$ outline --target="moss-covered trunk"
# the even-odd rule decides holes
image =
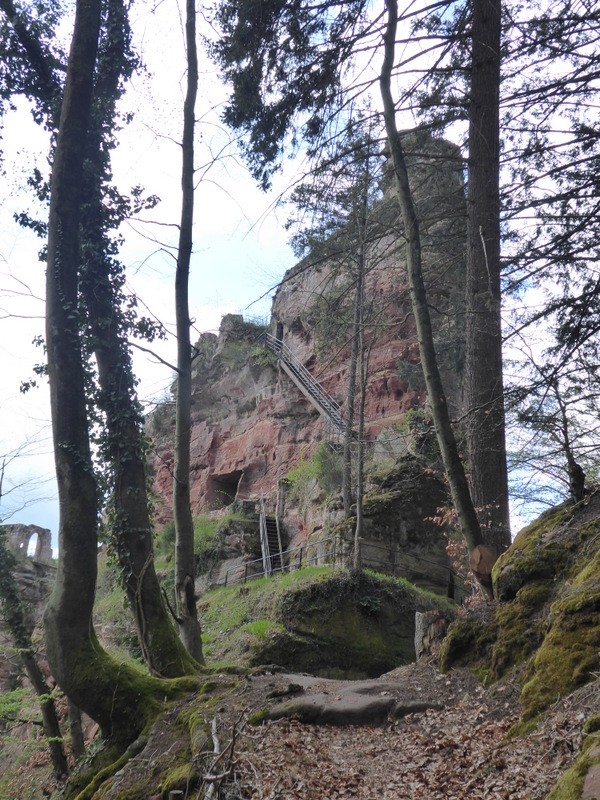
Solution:
[[[57,578],[44,615],[47,654],[53,676],[72,701],[99,723],[104,734],[120,741],[131,741],[143,728],[167,691],[160,680],[140,676],[135,670],[116,662],[99,645],[93,629],[92,616],[97,572],[98,510],[96,483],[91,457],[82,348],[79,329],[78,288],[80,261],[79,221],[83,197],[83,172],[84,150],[88,129],[101,15],[101,0],[78,0],[52,172],[48,238],[46,305],[46,336],[53,436],[59,503],[59,557]]]
[[[123,77],[131,72],[129,46],[130,33],[126,10],[121,0],[112,0],[108,5],[103,57],[96,71],[96,81],[87,143],[84,176],[84,197],[81,216],[81,287],[88,315],[90,346],[96,357],[100,390],[98,401],[104,416],[106,433],[105,446],[110,498],[109,528],[114,548],[118,555],[123,580],[144,657],[152,673],[165,677],[176,677],[194,672],[196,667],[180,643],[165,606],[154,567],[152,533],[148,499],[142,412],[134,390],[136,386],[127,339],[131,321],[121,293],[123,268],[114,257],[114,246],[110,238],[110,229],[117,223],[105,207],[104,189],[110,178],[110,139],[105,131],[117,117],[116,105],[120,96]]]

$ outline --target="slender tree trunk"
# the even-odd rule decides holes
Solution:
[[[394,63],[395,43],[398,15],[397,0],[387,0],[387,24],[384,36],[384,58],[380,78],[380,87],[383,104],[387,138],[391,153],[396,185],[406,241],[406,253],[411,302],[416,325],[420,356],[437,437],[459,524],[470,553],[483,543],[478,520],[471,499],[468,485],[459,454],[449,417],[446,399],[441,380],[436,358],[432,328],[422,273],[420,232],[417,216],[408,179],[404,155],[395,117],[395,107],[391,91],[391,75]]]
[[[349,519],[352,503],[352,448],[356,386],[356,377],[358,360],[364,358],[359,344],[362,339],[362,322],[364,298],[364,286],[366,267],[366,233],[368,210],[368,194],[371,177],[369,160],[367,159],[364,174],[360,177],[364,182],[364,192],[360,208],[360,220],[359,229],[360,249],[358,261],[352,333],[352,345],[348,384],[347,417],[344,440],[343,483],[343,495],[345,516]]]
[[[510,544],[510,532],[505,433],[502,351],[500,262],[499,131],[500,44],[501,36],[501,0],[475,0],[473,4],[471,81],[469,111],[468,212],[467,231],[468,235],[466,293],[466,372],[467,442],[470,490],[486,543],[500,552]]]
[[[356,495],[356,518],[354,550],[355,554],[355,569],[359,570],[361,566],[361,559],[360,555],[364,524],[363,509],[364,485],[364,448],[365,420],[364,415],[366,396],[366,388],[368,368],[368,358],[365,353],[364,332],[364,279],[361,286],[359,322],[358,332],[359,336],[360,369],[359,382],[360,389],[357,440]]]
[[[67,698],[67,708],[69,724],[69,728],[71,737],[71,745],[73,756],[76,762],[85,755],[85,743],[81,718],[81,711],[71,700]]]
[[[121,743],[132,741],[157,712],[165,696],[173,696],[176,689],[165,682],[142,675],[130,667],[114,660],[99,645],[93,628],[92,615],[97,574],[98,508],[96,485],[90,449],[82,348],[79,331],[78,290],[80,260],[79,245],[79,223],[82,200],[84,150],[88,129],[101,15],[101,0],[78,0],[52,171],[47,253],[46,336],[54,449],[59,501],[59,558],[57,578],[44,615],[47,654],[53,676],[68,697],[100,725],[103,735]]]
[[[198,668],[181,642],[167,612],[154,566],[152,534],[140,414],[134,394],[132,367],[126,343],[111,319],[111,300],[116,303],[108,273],[99,276],[97,271],[94,297],[87,297],[87,306],[95,343],[94,350],[98,367],[98,377],[102,392],[102,404],[105,410],[113,477],[111,527],[128,600],[134,616],[138,637],[146,663],[153,674],[164,678],[195,674]],[[96,267],[103,268],[101,258]]]
[[[43,730],[48,742],[54,774],[59,778],[68,777],[69,771],[64,751],[62,734],[50,688],[47,683],[35,657],[31,644],[29,646],[19,645],[21,659],[27,676],[40,700]]]
[[[553,433],[552,437],[563,451],[567,462],[567,472],[569,480],[569,495],[574,502],[581,502],[585,497],[586,492],[585,485],[585,474],[581,466],[577,463],[571,439],[569,421],[567,413],[567,406],[561,394],[558,380],[556,377],[551,380],[550,387],[555,397],[560,413],[560,419],[559,434]]]
[[[173,502],[176,537],[175,564],[175,587],[177,618],[181,640],[197,662],[204,663],[200,626],[195,599],[195,579],[194,534],[190,495],[191,392],[192,352],[190,334],[189,300],[188,296],[190,264],[193,238],[194,192],[194,151],[195,109],[198,81],[198,72],[196,38],[196,15],[195,0],[186,0],[187,91],[184,106],[184,122],[182,146],[182,206],[175,289],[177,337],[177,375],[176,420],[174,453]]]
[[[360,304],[362,293],[363,272],[359,264],[357,277],[352,330],[351,351],[348,380],[346,421],[344,430],[343,453],[342,490],[345,518],[347,519],[351,516],[352,496],[352,450],[357,367],[359,348]]]

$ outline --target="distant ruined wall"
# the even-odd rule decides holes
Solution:
[[[29,545],[32,538],[37,535],[37,540],[35,550],[32,556],[33,560],[43,563],[52,563],[51,530],[34,525],[16,524],[5,524],[3,527],[7,534],[9,547],[16,555],[28,555]]]
[[[5,524],[3,527],[7,535],[8,547],[16,556],[14,575],[19,591],[27,612],[26,621],[30,634],[34,629],[41,637],[43,607],[54,582],[56,571],[52,558],[51,539],[51,531],[35,525],[13,524]],[[0,694],[21,684],[22,664],[13,646],[12,640],[6,631],[0,630]],[[37,536],[35,551],[31,558],[27,555],[32,536]]]

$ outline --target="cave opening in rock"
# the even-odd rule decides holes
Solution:
[[[215,508],[225,507],[231,505],[235,499],[240,481],[243,474],[243,470],[234,470],[232,472],[220,475],[213,475],[209,478],[207,488],[207,499],[210,507]]]

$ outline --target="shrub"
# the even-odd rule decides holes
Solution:
[[[326,443],[322,442],[309,460],[302,458],[298,466],[290,471],[286,478],[292,498],[296,499],[301,507],[305,506],[309,500],[309,494],[315,481],[327,496],[340,492],[342,483],[342,466],[340,454],[332,450]]]

